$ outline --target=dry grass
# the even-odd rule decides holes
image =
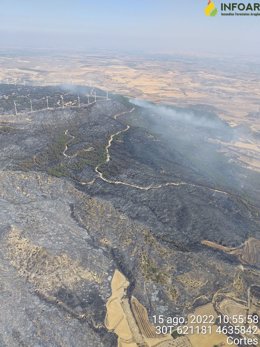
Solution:
[[[182,285],[189,288],[190,290],[195,289],[201,288],[202,286],[206,284],[206,283],[200,280],[198,279],[200,278],[195,278],[195,275],[192,273],[184,273],[184,274],[177,276],[176,279],[177,281],[181,282]]]
[[[80,264],[72,259],[67,254],[61,254],[57,256],[50,254],[45,248],[35,245],[29,240],[21,236],[20,232],[16,228],[12,228],[8,235],[7,242],[8,254],[11,264],[18,270],[19,274],[27,279],[31,283],[42,293],[54,292],[62,286],[66,286],[67,288],[72,290],[76,284],[83,280],[99,283],[102,282],[98,275],[80,266]]]

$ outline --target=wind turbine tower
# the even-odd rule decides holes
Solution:
[[[80,96],[78,96],[78,107],[80,107],[81,106],[80,101]]]
[[[89,105],[90,102],[89,95],[87,95],[88,103]]]
[[[94,97],[95,97],[94,101],[96,104],[97,97],[96,96],[96,92],[95,90]]]
[[[14,105],[15,115],[17,115],[17,109],[16,102],[14,100]]]
[[[48,110],[49,108],[49,98],[50,97],[46,96],[46,106]]]
[[[64,99],[62,94],[61,97],[61,107],[64,108]]]
[[[30,98],[30,109],[32,113],[33,111],[32,100]]]

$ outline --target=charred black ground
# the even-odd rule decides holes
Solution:
[[[211,301],[214,294],[219,290],[235,292],[240,299],[246,299],[248,286],[260,284],[258,270],[246,267],[241,271],[237,258],[200,245],[203,239],[230,247],[238,247],[251,237],[259,239],[259,182],[259,174],[246,168],[220,151],[216,141],[232,141],[247,130],[250,136],[258,136],[247,129],[231,127],[205,106],[196,106],[192,110],[132,101],[117,95],[110,95],[107,101],[105,91],[97,90],[96,104],[93,88],[67,87],[39,87],[0,85],[1,197],[1,227],[0,266],[1,287],[0,312],[0,342],[4,346],[59,346],[63,344],[71,346],[116,346],[116,338],[104,329],[105,303],[110,294],[110,281],[115,269],[122,271],[131,283],[130,291],[145,305],[150,314],[185,315],[198,305]],[[72,264],[70,272],[66,271],[67,264]],[[14,101],[18,109],[15,116]]]

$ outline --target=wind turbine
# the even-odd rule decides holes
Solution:
[[[63,95],[59,96],[61,97],[61,103],[63,109],[64,107],[64,100]]]
[[[14,103],[15,115],[17,115],[17,108],[15,100]]]
[[[96,94],[96,90],[94,93],[94,98],[95,96],[94,102],[96,103],[97,98]]]
[[[32,113],[33,111],[32,100],[30,98],[30,109]]]
[[[89,96],[90,95],[87,95],[88,103],[89,104],[90,103]]]
[[[49,98],[50,97],[46,96],[46,104],[48,110],[49,108]]]
[[[80,101],[80,97],[79,94],[77,100],[78,98],[78,107],[80,107],[81,106]]]

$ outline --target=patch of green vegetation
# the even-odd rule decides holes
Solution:
[[[50,144],[47,150],[48,159],[50,160],[50,161],[59,159],[63,152],[66,145],[68,141],[68,137],[63,133],[59,135],[54,143]]]
[[[168,279],[168,275],[157,266],[157,265],[147,254],[143,253],[141,257],[141,270],[144,276],[147,280],[150,280],[160,284],[166,284]]]
[[[53,167],[48,168],[47,171],[48,174],[56,177],[63,177],[68,176],[68,172],[66,167],[65,167],[63,163],[59,163],[59,164]]]
[[[89,163],[87,159],[80,158],[80,159],[75,160],[74,162],[68,165],[68,168],[71,170],[79,172],[83,170],[86,165],[89,165]]]
[[[78,157],[81,159],[79,160],[84,160],[85,164],[86,165],[90,165],[91,167],[95,167],[98,165],[100,165],[105,162],[106,158],[106,154],[105,149],[104,147],[99,147],[95,149],[95,150],[87,152],[83,151],[81,151]]]
[[[103,167],[102,164],[100,168],[105,178],[106,176],[106,178],[117,177],[119,174],[120,176],[120,170],[117,165],[109,164],[111,165],[107,165]]]
[[[37,155],[34,162],[37,165],[38,169],[47,171],[48,174],[58,177],[68,176],[69,175],[66,165],[61,162],[63,158],[63,152],[68,141],[68,137],[67,137],[64,132],[58,134],[55,138],[53,142],[52,141],[44,151]],[[23,163],[23,167],[24,166],[29,168],[30,164],[30,161],[25,162],[27,163]],[[51,134],[50,137],[51,139]]]
[[[149,257],[147,253],[143,253],[141,256],[141,262],[140,266],[142,273],[144,276],[146,280],[154,282],[164,286],[166,295],[168,296],[170,300],[176,302],[177,299],[179,294],[177,290],[173,285],[169,283],[169,271],[161,268],[156,264],[154,260]]]
[[[61,161],[63,154],[64,150],[68,140],[67,136],[63,133],[57,136],[53,142],[49,144],[47,148],[44,151],[37,155],[36,161],[38,165],[40,168],[48,170],[46,167],[57,165]]]

